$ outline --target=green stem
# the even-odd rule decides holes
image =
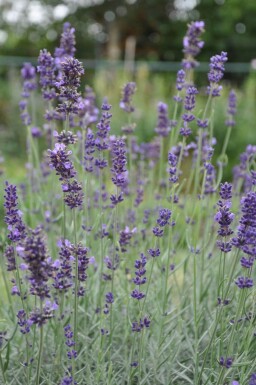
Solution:
[[[77,325],[78,305],[78,254],[76,251],[75,260],[75,290],[74,309],[74,339],[76,345],[77,343]],[[77,247],[76,225],[76,213],[74,208],[73,210],[73,214],[74,234],[74,239],[75,247]]]
[[[43,343],[43,324],[40,328],[40,335],[39,348],[39,352],[37,365],[36,376],[36,385],[39,385],[40,383],[40,377],[41,363],[42,359]],[[41,312],[42,314],[42,300],[40,303]]]

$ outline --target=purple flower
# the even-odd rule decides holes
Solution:
[[[56,98],[56,93],[54,88],[55,84],[55,63],[54,59],[49,52],[45,49],[41,50],[38,58],[38,63],[37,70],[40,74],[40,85],[42,86],[42,90],[43,98],[46,100],[52,100]]]
[[[157,224],[161,227],[163,227],[167,225],[167,224],[171,224],[169,222],[169,220],[171,216],[171,211],[168,209],[160,209],[159,212],[159,216],[157,220]]]
[[[56,48],[54,53],[55,57],[55,61],[57,68],[60,68],[60,64],[63,58],[66,57],[73,57],[75,53],[76,50],[75,45],[75,30],[71,25],[70,23],[66,22],[63,26],[63,32],[61,36],[60,43],[60,47]]]
[[[249,385],[256,385],[256,372],[254,373],[252,373],[249,383]]]
[[[62,380],[60,385],[72,385],[74,384],[73,379],[73,377],[71,376],[67,377],[66,375]]]
[[[59,133],[56,131],[54,131],[53,135],[56,139],[58,143],[62,143],[66,146],[76,143],[78,139],[77,140],[77,135],[76,135],[70,131],[63,131],[60,133]]]
[[[234,246],[239,248],[246,254],[255,258],[256,254],[256,192],[249,192],[246,196],[241,199],[241,209],[242,215],[239,224],[237,232],[237,237],[233,238],[232,242]]]
[[[224,66],[225,62],[228,60],[226,52],[222,52],[220,53],[222,54],[211,57],[210,62],[210,70],[208,74],[208,78],[210,83],[210,85],[208,88],[208,93],[212,95],[213,97],[218,96],[220,96],[220,92],[222,88],[222,87],[218,85],[218,84],[223,77],[225,69]]]
[[[20,309],[17,314],[18,322],[17,322],[20,327],[20,330],[22,334],[26,334],[30,332],[30,328],[31,324],[28,319],[26,313],[24,309]]]
[[[127,225],[125,228],[125,229],[120,231],[119,234],[119,243],[121,248],[121,252],[123,252],[123,253],[127,251],[126,247],[130,244],[130,241],[137,229],[135,228],[134,227],[131,231],[130,229]]]
[[[183,89],[185,82],[185,72],[184,70],[180,70],[177,73],[176,84],[176,88],[179,92],[180,91]]]
[[[160,136],[164,137],[168,136],[169,133],[171,129],[170,125],[170,121],[168,117],[168,108],[166,104],[161,102],[159,102],[158,105],[158,118],[157,127],[155,128],[155,132]]]
[[[64,180],[73,178],[76,174],[76,172],[72,163],[69,159],[69,156],[73,153],[70,151],[66,151],[66,146],[62,143],[56,143],[55,146],[54,150],[48,150],[49,155],[50,159],[50,164],[49,164],[51,168],[56,170],[56,175],[60,175],[60,180]]]
[[[219,364],[224,367],[228,369],[232,366],[233,360],[231,357],[227,357],[226,359],[222,356],[221,358],[220,356]]]
[[[44,236],[40,227],[30,232],[23,241],[22,246],[17,249],[18,254],[28,266],[29,275],[27,277],[30,283],[30,293],[37,296],[41,299],[48,298],[50,297],[50,290],[48,285],[48,281],[51,275],[51,267],[48,261],[48,255]]]
[[[177,170],[178,157],[174,154],[175,153],[170,152],[168,154],[169,173],[170,174],[169,181],[172,183],[176,183],[178,181]]]
[[[134,107],[132,104],[132,97],[134,94],[136,90],[136,85],[134,82],[130,82],[126,84],[125,84],[122,90],[122,98],[119,105],[120,107],[120,108],[129,113],[133,112],[135,108]]]
[[[84,70],[81,62],[76,59],[72,57],[67,57],[69,58],[65,58],[63,62],[61,62],[61,77],[59,81],[55,83],[56,86],[59,90],[59,97],[61,101],[57,108],[57,112],[63,113],[67,116],[71,113],[78,114],[78,103],[80,95],[77,90],[80,85],[80,77],[84,74]]]
[[[252,279],[248,277],[245,277],[242,276],[238,277],[236,281],[235,282],[235,283],[240,289],[249,288],[253,286],[253,279]]]
[[[188,29],[186,34],[183,40],[183,51],[185,55],[185,59],[183,59],[182,65],[185,70],[187,70],[195,68],[198,64],[195,58],[200,52],[204,45],[204,42],[200,40],[201,35],[204,31],[204,22],[202,21],[195,21],[188,25]]]
[[[231,126],[231,127],[235,125],[236,121],[235,123],[234,116],[236,115],[237,101],[236,94],[234,90],[231,90],[229,94],[228,102],[227,115],[227,119],[225,123],[227,127]]]
[[[26,228],[22,220],[22,212],[18,209],[18,205],[17,186],[10,184],[6,181],[5,194],[4,196],[5,200],[4,206],[6,211],[5,216],[5,223],[7,224],[9,232],[8,237],[12,242],[18,242],[26,237]]]

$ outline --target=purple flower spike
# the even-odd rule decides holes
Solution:
[[[168,136],[169,133],[171,129],[170,125],[170,121],[168,117],[168,108],[166,104],[161,102],[159,102],[158,105],[158,118],[157,127],[155,128],[155,132],[160,136],[164,137]]]
[[[256,372],[252,374],[249,382],[249,385],[256,385]]]
[[[204,31],[204,26],[205,26],[203,21],[195,21],[188,25],[188,29],[186,34],[183,40],[183,51],[185,55],[185,58],[182,63],[184,69],[187,70],[195,68],[198,64],[195,58],[200,52],[204,45],[204,41],[200,40],[201,35]]]
[[[227,112],[227,116],[228,118],[225,123],[227,127],[231,126],[231,127],[235,125],[236,121],[235,123],[234,116],[236,115],[237,101],[236,94],[234,90],[231,90],[229,94],[228,105]]]
[[[210,85],[207,90],[209,91],[207,92],[213,96],[213,97],[220,96],[220,92],[222,88],[219,84],[218,84],[223,77],[225,69],[224,65],[228,59],[227,57],[227,53],[226,52],[222,52],[220,53],[222,54],[213,56],[210,60],[210,70],[208,74],[208,80],[209,78]]]
[[[132,104],[132,97],[134,94],[136,90],[136,84],[133,82],[129,82],[123,87],[122,94],[122,98],[119,105],[120,107],[120,108],[129,113],[133,112],[135,109],[133,105]]]
[[[235,282],[236,284],[240,289],[249,288],[253,286],[253,281],[252,279],[248,277],[244,277],[240,276],[240,278],[239,276]]]

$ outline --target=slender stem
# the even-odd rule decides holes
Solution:
[[[78,306],[78,254],[76,251],[75,260],[75,290],[74,309],[74,340],[77,345],[77,324]],[[73,215],[74,233],[74,239],[75,247],[77,246],[76,227],[76,213],[74,208],[73,211]]]
[[[40,383],[40,378],[41,362],[42,358],[43,344],[43,325],[41,325],[40,330],[40,335],[39,348],[39,352],[37,365],[36,376],[36,385],[39,385]],[[42,312],[42,301],[40,301],[40,302],[41,314]]]

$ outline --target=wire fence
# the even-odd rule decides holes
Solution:
[[[91,69],[114,69],[125,68],[132,71],[144,66],[150,71],[163,72],[175,72],[181,68],[180,62],[176,62],[168,61],[165,62],[161,61],[123,61],[121,60],[117,61],[105,60],[83,59],[79,59],[84,64],[86,68]],[[0,67],[5,68],[18,68],[22,66],[26,62],[30,62],[35,65],[37,64],[37,58],[33,57],[9,56],[0,56]],[[249,63],[243,62],[232,62],[226,63],[225,68],[227,73],[236,73],[247,74],[252,71],[256,69],[256,58]],[[198,72],[209,72],[209,62],[200,62],[196,70]]]

